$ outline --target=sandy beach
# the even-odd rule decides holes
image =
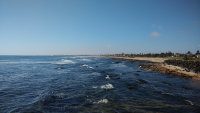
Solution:
[[[167,74],[177,76],[182,76],[182,77],[195,79],[200,81],[200,74],[196,74],[196,73],[190,71],[190,72],[185,71],[184,68],[178,67],[179,66],[168,65],[164,63],[164,60],[167,60],[167,58],[155,58],[139,57],[132,58],[128,57],[120,57],[108,56],[105,58],[112,58],[119,59],[130,60],[137,61],[137,60],[142,62],[143,61],[148,61],[153,63],[151,64],[155,66],[153,67],[141,66],[141,68],[147,69],[151,71],[158,71],[158,72]],[[104,56],[90,56],[93,57],[106,57]]]

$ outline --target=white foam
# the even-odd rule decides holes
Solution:
[[[97,104],[104,103],[108,103],[108,100],[106,99],[102,99],[102,100],[97,101],[99,102],[93,102],[93,104]]]
[[[185,100],[188,102],[192,105],[194,105],[193,102],[189,101],[191,100]]]
[[[83,65],[81,66],[89,66],[85,64]]]
[[[165,94],[173,96],[173,94],[162,91],[161,90],[162,94]]]
[[[94,69],[94,68],[85,64],[83,65],[81,65],[86,67],[89,68]]]
[[[51,63],[54,64],[73,64],[76,63],[70,60],[68,60],[62,59],[62,60],[55,62]]]
[[[108,74],[106,78],[106,79],[110,79]]]
[[[88,68],[94,69],[94,68],[89,66]]]
[[[101,86],[102,89],[110,89],[114,88],[112,84],[108,83],[106,84]]]
[[[91,61],[91,59],[80,59],[78,60],[87,61]]]

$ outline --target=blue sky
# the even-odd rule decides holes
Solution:
[[[167,52],[169,51],[177,53],[185,53],[190,50],[193,53],[200,49],[200,0],[0,0],[0,55],[61,55],[96,54],[130,53],[154,53]]]

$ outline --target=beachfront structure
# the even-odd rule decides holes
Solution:
[[[131,55],[130,54],[126,54],[122,53],[123,54],[115,54],[115,56],[120,57],[130,57]]]
[[[200,54],[199,54],[195,56],[198,58],[200,58]]]

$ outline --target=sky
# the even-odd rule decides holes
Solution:
[[[158,53],[170,51],[174,53],[186,53],[190,51],[193,53],[200,49],[200,0],[0,0],[0,55],[88,55],[111,54],[128,53],[126,54],[137,53]]]

